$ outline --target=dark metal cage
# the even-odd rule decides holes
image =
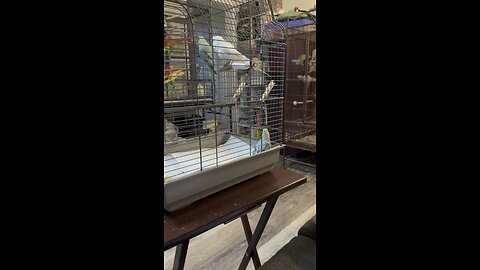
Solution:
[[[298,20],[294,18],[286,20],[287,42],[286,67],[285,98],[284,137],[284,141],[286,146],[307,151],[316,152],[316,81],[317,77],[316,66],[316,21],[314,16],[310,14],[310,16],[305,19]]]

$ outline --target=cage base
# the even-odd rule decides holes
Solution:
[[[204,171],[192,174],[184,178],[164,185],[164,209],[170,212],[173,212],[188,206],[196,201],[261,174],[270,171],[278,161],[280,152],[283,146],[278,146],[259,154],[223,165],[218,167],[206,169]]]

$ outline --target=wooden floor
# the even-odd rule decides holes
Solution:
[[[292,190],[280,196],[257,247],[258,253],[262,264],[270,258],[282,247],[297,235],[298,229],[316,214],[316,176],[314,170],[293,165],[291,170],[307,175],[307,183]],[[193,238],[190,242],[185,265],[185,270],[223,270],[238,269],[247,245],[241,221],[238,219],[228,224],[218,226],[205,233]],[[175,251],[175,247],[164,252],[164,269],[172,269]],[[249,220],[253,231],[257,224],[264,206],[253,211],[248,214]],[[246,269],[254,269],[251,261]]]

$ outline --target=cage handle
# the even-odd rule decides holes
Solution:
[[[293,101],[293,104],[294,106],[303,104],[305,102],[297,101]],[[313,100],[307,100],[306,103],[313,103]]]

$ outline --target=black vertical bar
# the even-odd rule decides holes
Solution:
[[[184,269],[185,261],[187,253],[188,248],[189,240],[187,240],[181,243],[182,244],[177,245],[176,250],[174,261],[173,270],[182,270]]]
[[[247,214],[241,216],[242,223],[245,233],[247,241],[247,243],[250,243],[251,242],[252,234],[251,228],[249,223]],[[255,269],[258,269],[261,265],[261,264],[258,253],[256,247],[253,250],[253,255],[252,257]]]
[[[193,99],[195,99],[195,95],[197,98],[197,106],[198,104],[198,95],[196,86],[198,79],[196,72],[196,44],[194,35],[195,31],[193,27],[193,21],[191,16],[189,12],[187,11],[188,20],[185,21],[186,27],[187,32],[183,34],[183,38],[186,40],[185,49],[188,50],[188,62],[186,57],[185,59],[186,67],[185,69],[189,69],[190,76],[187,81],[187,95]]]
[[[230,122],[230,132],[233,133],[233,117],[232,106],[229,106]],[[235,120],[238,122],[238,119]]]
[[[283,80],[283,95],[284,97],[282,114],[282,143],[286,143],[286,127],[285,123],[287,112],[286,114],[287,102],[291,100],[288,97],[288,88],[289,84],[287,82],[288,71],[290,70],[289,65],[287,65],[287,61],[289,61],[289,56],[290,56],[288,48],[289,40],[288,29],[289,31],[289,24],[290,20],[291,19],[287,18],[285,30],[285,45],[283,69],[284,73]],[[285,164],[284,167],[285,169]]]
[[[249,243],[246,251],[240,265],[239,270],[245,270],[247,266],[250,259],[251,254],[253,250],[256,246],[265,228],[269,218],[275,205],[278,198],[279,197],[275,197],[268,200],[264,209],[261,216],[254,233]]]
[[[302,120],[302,124],[306,123],[305,117],[306,119],[307,111],[307,102],[308,82],[307,84],[308,78],[308,72],[307,61],[309,58],[309,50],[310,32],[305,32],[305,57],[303,66],[304,68],[304,74],[303,93]]]

